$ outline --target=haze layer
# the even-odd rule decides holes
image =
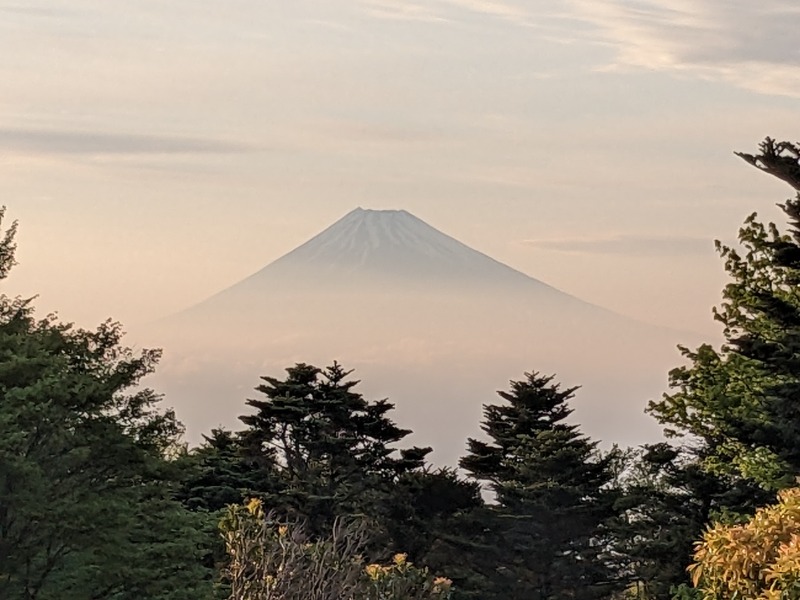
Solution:
[[[469,435],[478,435],[482,404],[495,400],[495,392],[528,370],[554,374],[567,386],[583,384],[574,415],[587,432],[608,442],[637,443],[657,438],[658,427],[642,413],[647,401],[664,391],[667,370],[677,363],[676,341],[688,341],[677,334],[628,319],[576,298],[498,262],[444,234],[405,211],[379,211],[356,209],[304,244],[239,283],[185,311],[154,324],[141,338],[166,349],[164,362],[153,384],[175,405],[189,429],[191,440],[217,425],[234,426],[261,374],[280,375],[284,368],[302,361],[324,367],[336,359],[363,381],[360,390],[368,397],[387,397],[397,405],[396,420],[415,431],[415,442],[434,446],[438,463],[455,464]]]

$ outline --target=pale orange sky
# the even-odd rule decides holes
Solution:
[[[400,0],[197,1],[30,0],[22,4],[0,2],[0,179],[10,217],[20,219],[19,267],[6,285],[11,294],[40,294],[39,307],[86,326],[110,316],[135,325],[177,311],[243,278],[309,238],[354,207],[403,208],[480,251],[574,295],[645,321],[713,334],[717,329],[709,316],[725,278],[711,240],[731,239],[749,211],[780,219],[775,207],[790,191],[734,158],[732,150],[752,150],[765,135],[795,139],[800,95],[800,70],[795,39],[800,13],[785,2],[571,0],[560,1]]]

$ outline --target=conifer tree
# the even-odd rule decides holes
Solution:
[[[668,434],[676,437],[687,436],[701,441],[707,470],[751,479],[770,489],[780,489],[793,484],[800,471],[800,199],[800,194],[781,205],[789,220],[789,233],[782,233],[775,224],[763,225],[753,213],[739,232],[740,249],[717,244],[731,282],[724,288],[722,305],[714,311],[715,318],[722,323],[725,342],[719,349],[707,344],[695,350],[681,349],[690,365],[673,370],[670,376],[673,391],[658,402],[652,402],[649,410],[665,427]],[[800,189],[799,147],[789,143],[778,143],[767,137],[757,156],[738,154],[752,164]]]
[[[567,405],[577,388],[563,389],[550,377],[530,372],[523,381],[511,381],[511,391],[498,393],[505,403],[485,406],[482,427],[489,440],[469,439],[469,453],[461,461],[461,466],[477,480],[487,483],[497,503],[488,514],[491,555],[477,558],[490,584],[486,598],[594,598],[609,594],[614,587],[613,576],[604,559],[607,522],[614,516],[613,495],[607,488],[612,478],[610,457],[600,457],[595,443],[580,433],[577,426],[564,422],[573,410]]]
[[[427,467],[425,470],[409,472],[402,476],[384,503],[388,509],[385,524],[391,547],[395,550],[403,550],[413,562],[424,566],[436,573],[446,573],[455,584],[453,598],[459,600],[481,598],[486,585],[480,570],[465,557],[477,549],[480,540],[485,534],[484,503],[478,483],[464,478],[453,469],[446,468],[433,470]]]
[[[176,449],[182,428],[171,411],[158,410],[159,397],[149,390],[137,387],[141,378],[152,370],[159,355],[156,351],[133,352],[121,345],[121,327],[107,322],[93,331],[77,329],[52,317],[37,321],[30,301],[0,297],[0,597],[33,600],[125,600],[142,597],[156,600],[203,599],[211,589],[196,550],[195,518],[173,500],[174,465],[164,457]],[[14,261],[13,225],[0,240],[0,280],[6,276]]]
[[[188,509],[215,513],[224,509],[228,506],[242,504],[254,491],[268,492],[275,486],[274,477],[269,467],[256,463],[244,455],[240,434],[222,429],[213,429],[209,435],[204,435],[202,444],[181,457],[180,466],[184,473],[182,484],[178,497]]]
[[[387,416],[394,406],[386,400],[369,402],[353,389],[359,381],[347,379],[350,373],[335,363],[324,370],[302,363],[288,369],[286,380],[263,376],[264,383],[257,388],[266,398],[246,401],[256,412],[240,418],[247,427],[241,434],[244,457],[263,471],[263,481],[273,480],[274,489],[262,490],[267,506],[304,518],[310,533],[315,534],[326,530],[337,516],[360,513],[378,519],[384,518],[387,508],[382,501],[392,490],[402,475],[421,468],[430,449],[413,447],[396,451],[392,446],[411,432],[400,428]]]
[[[386,498],[388,532],[396,547],[403,550],[416,562],[431,566],[431,562],[436,564],[437,571],[446,572],[446,561],[459,557],[448,556],[447,545],[448,538],[459,531],[462,516],[482,507],[483,503],[478,485],[461,477],[453,468],[434,469],[426,468],[405,473],[398,481],[391,495]]]
[[[676,590],[691,584],[687,569],[700,534],[708,523],[716,519],[728,519],[753,512],[761,503],[769,501],[772,496],[752,481],[738,477],[708,472],[703,466],[703,459],[690,449],[682,449],[663,442],[645,447],[633,457],[617,487],[621,496],[616,504],[621,516],[614,521],[614,550],[619,558],[620,572],[637,592],[636,598],[651,600],[672,600]]]
[[[672,446],[661,445],[661,455],[670,454],[675,458],[650,463],[657,470],[655,486],[640,486],[626,499],[636,505],[631,540],[638,540],[627,550],[640,559],[638,573],[648,591],[647,598],[671,598],[675,586],[686,584],[685,568],[691,560],[691,545],[698,540],[707,524],[714,521],[731,522],[745,517],[770,500],[773,491],[793,485],[800,472],[800,239],[800,195],[781,205],[789,220],[788,235],[772,223],[765,225],[752,213],[739,232],[739,248],[716,243],[731,281],[723,289],[723,302],[713,315],[722,324],[725,343],[718,348],[706,343],[696,349],[680,348],[688,364],[670,372],[671,392],[650,403],[648,410],[663,426]],[[749,163],[800,190],[799,146],[766,138],[756,155],[736,153]]]

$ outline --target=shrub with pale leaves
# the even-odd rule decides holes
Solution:
[[[451,580],[441,577],[433,577],[427,569],[414,566],[404,554],[396,554],[390,564],[366,564],[363,555],[368,539],[367,527],[362,520],[337,520],[329,536],[323,539],[309,540],[300,524],[277,519],[273,513],[265,513],[260,500],[252,500],[244,506],[230,506],[220,525],[228,556],[223,578],[230,587],[229,600],[448,600],[451,595]]]

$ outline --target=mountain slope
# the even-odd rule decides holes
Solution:
[[[478,435],[481,405],[494,400],[494,392],[527,371],[554,372],[565,385],[583,385],[592,403],[580,403],[575,414],[587,433],[606,441],[633,444],[656,440],[658,428],[643,412],[648,400],[663,392],[667,372],[677,361],[676,342],[691,342],[683,336],[629,319],[573,297],[511,268],[449,237],[405,211],[377,211],[356,209],[301,246],[242,281],[183,312],[159,322],[147,333],[146,341],[165,349],[165,360],[153,384],[189,413],[181,413],[193,439],[221,423],[233,427],[260,375],[280,375],[283,369],[300,361],[323,366],[336,360],[357,372],[367,395],[387,396],[397,404],[397,421],[414,431],[417,443],[434,446],[439,464],[455,464],[467,437]]]
[[[200,304],[197,308],[212,307],[219,309],[227,303],[232,306],[247,300],[308,293],[317,295],[322,288],[333,295],[357,286],[362,291],[395,293],[399,290],[430,294],[444,291],[451,294],[456,288],[471,296],[482,297],[494,294],[495,285],[510,291],[534,294],[540,303],[563,303],[590,306],[582,301],[502,263],[441,232],[405,210],[373,210],[357,208],[306,242],[245,279]]]

